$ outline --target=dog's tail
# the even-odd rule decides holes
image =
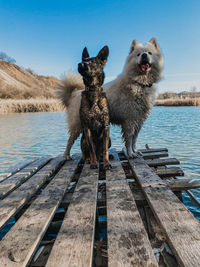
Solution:
[[[70,73],[67,75],[63,76],[58,85],[58,88],[57,95],[62,104],[67,108],[69,106],[70,100],[72,93],[76,90],[80,90],[84,88],[84,83],[83,85],[82,77],[78,74],[74,73]]]

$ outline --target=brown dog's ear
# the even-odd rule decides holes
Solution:
[[[86,46],[83,50],[82,55],[82,61],[83,61],[87,58],[89,58],[89,54]]]
[[[104,64],[104,66],[107,61],[108,56],[109,54],[109,50],[108,46],[104,46],[100,51],[97,56]]]
[[[156,50],[160,51],[159,45],[158,44],[156,38],[153,37],[149,42],[153,44],[156,49]]]
[[[132,45],[131,43],[130,53],[132,53],[134,51],[135,47],[138,43],[136,40],[133,40]]]

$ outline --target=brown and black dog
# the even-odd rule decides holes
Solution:
[[[83,130],[83,134],[81,140],[81,146],[83,158],[86,162],[90,162],[90,168],[97,168],[100,153],[104,154],[103,155],[103,165],[105,169],[110,169],[111,167],[109,160],[109,155],[108,150],[110,141],[109,136],[109,113],[108,104],[105,92],[103,92],[103,84],[105,75],[103,70],[109,53],[109,50],[107,46],[104,46],[100,51],[96,57],[90,57],[87,48],[85,47],[82,54],[82,62],[78,64],[78,72],[82,75],[85,89],[82,93],[81,97],[80,114],[81,125]]]

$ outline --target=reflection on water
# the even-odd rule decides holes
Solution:
[[[12,165],[24,159],[32,158],[49,154],[55,156],[64,152],[66,143],[68,137],[67,132],[66,118],[64,113],[27,113],[23,114],[18,114],[0,115],[0,172],[2,172]],[[140,133],[137,144],[137,148],[143,148],[147,142],[151,147],[167,147],[169,150],[170,157],[177,157],[181,162],[181,166],[185,172],[185,177],[196,178],[200,178],[200,148],[199,144],[200,136],[200,107],[154,107],[153,111],[145,123]],[[111,127],[112,146],[121,149],[122,143],[120,131],[120,127]],[[72,153],[79,152],[80,139],[78,139],[72,148]],[[185,202],[193,209],[192,203],[188,203],[188,198],[184,195]],[[193,190],[198,197],[199,190]]]

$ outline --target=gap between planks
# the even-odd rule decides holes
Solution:
[[[93,258],[94,237],[95,231],[96,209],[97,202],[98,180],[98,171],[90,169],[89,165],[84,165],[83,169],[73,195],[72,200],[69,206],[66,214],[63,220],[62,225],[59,232],[49,257],[46,266],[49,267],[53,267],[57,266],[61,267],[72,266],[83,267],[88,266],[92,266]]]
[[[112,161],[112,169],[106,172],[106,184],[107,206],[107,226],[108,248],[108,267],[131,266],[158,266],[149,240],[138,210],[135,201],[125,178],[125,174],[123,170],[117,154],[115,153],[115,160]]]

